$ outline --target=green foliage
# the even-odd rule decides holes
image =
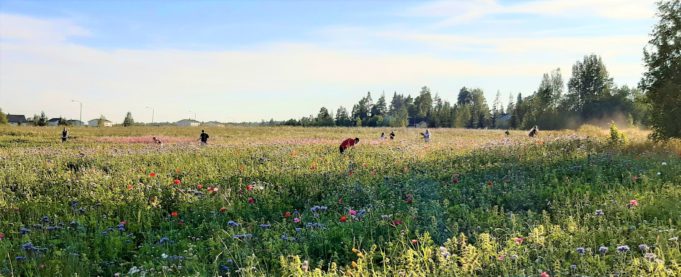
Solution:
[[[615,147],[597,134],[605,131],[594,126],[591,140],[583,133],[542,131],[551,140],[530,142],[523,136],[499,137],[498,131],[437,129],[437,138],[427,145],[418,142],[418,129],[399,129],[396,140],[369,144],[376,130],[363,128],[254,128],[226,127],[206,130],[215,140],[211,147],[188,147],[194,140],[196,129],[178,127],[82,129],[71,144],[62,145],[54,141],[54,130],[34,127],[16,128],[2,126],[0,134],[0,211],[0,258],[1,276],[111,276],[115,275],[148,276],[341,276],[537,276],[542,272],[564,276],[656,276],[659,272],[672,276],[681,269],[676,261],[681,260],[678,242],[681,193],[681,158],[679,145],[638,143],[643,136],[633,138],[628,144]],[[357,136],[366,141],[340,157],[336,148],[339,135]],[[164,145],[129,143],[132,138],[148,139],[150,135],[163,136]],[[616,250],[621,244],[631,247],[625,254]],[[251,140],[235,140],[229,136],[236,133]],[[599,253],[601,245],[610,249]]]
[[[0,125],[3,125],[8,124],[8,119],[6,115],[6,114],[3,113],[1,107],[0,110]]]
[[[668,0],[658,2],[658,14],[659,22],[653,29],[649,43],[650,48],[644,49],[644,61],[648,71],[644,75],[640,83],[640,88],[646,93],[650,106],[650,121],[654,131],[653,138],[658,139],[681,138],[681,121],[678,116],[681,112],[681,0]]]
[[[33,124],[36,126],[47,126],[48,122],[48,119],[44,112],[45,111],[41,112],[40,116],[36,115],[34,115],[33,120]]]
[[[133,126],[135,122],[134,121],[133,116],[132,118],[131,112],[127,112],[127,113],[125,117],[123,122],[123,126],[126,127]],[[98,123],[99,125],[99,122]]]
[[[615,123],[613,121],[610,125],[610,143],[615,144],[626,144],[627,140],[625,134],[619,131]]]
[[[107,119],[102,115],[100,115],[100,117],[97,122],[97,127],[104,127]]]

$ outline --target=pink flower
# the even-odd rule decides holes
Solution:
[[[546,272],[542,272],[540,276],[543,277],[550,277],[550,275]]]
[[[300,223],[301,221],[301,219],[296,217],[295,219],[294,217],[294,222],[296,223]]]
[[[349,212],[350,215],[355,216],[357,213],[357,211],[352,209],[350,209]]]
[[[630,200],[629,204],[630,206],[634,206],[634,207],[639,205],[637,200],[635,199],[631,199],[633,200]]]
[[[0,241],[4,239],[5,238],[5,234],[1,232],[0,233]]]
[[[497,258],[497,260],[502,261],[506,260],[505,259],[505,255],[499,255]]]
[[[515,238],[514,239],[515,243],[519,245],[523,243],[524,239],[523,237],[517,237]]]
[[[173,181],[175,185],[180,185],[181,184],[181,180],[177,179],[176,179]]]

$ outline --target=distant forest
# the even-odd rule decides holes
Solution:
[[[374,102],[370,91],[352,107],[351,111],[342,106],[337,109],[335,114],[323,106],[317,115],[279,122],[272,121],[262,123],[268,125],[313,126],[357,126],[380,127],[405,127],[409,126],[434,127],[526,129],[536,125],[541,129],[556,129],[575,128],[584,123],[600,123],[612,120],[631,125],[649,125],[649,114],[644,94],[639,89],[615,85],[599,55],[588,55],[573,65],[571,78],[565,84],[560,69],[545,73],[536,91],[528,96],[508,94],[508,106],[501,105],[501,96],[498,91],[490,107],[481,89],[464,87],[459,90],[456,102],[452,103],[431,92],[430,88],[424,86],[415,98],[410,95],[394,93],[389,103],[383,94]]]

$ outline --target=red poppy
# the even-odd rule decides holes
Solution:
[[[204,187],[203,186],[202,184],[198,184],[197,187],[198,190],[200,190]]]
[[[178,217],[178,212],[176,211],[172,211],[170,215],[173,217]]]
[[[255,203],[255,199],[253,197],[249,197],[248,199],[248,203],[250,204],[254,204]]]
[[[284,212],[283,216],[284,218],[288,218],[291,217],[291,213],[287,211],[288,212]]]
[[[355,173],[353,171],[349,171],[348,174],[348,176],[351,176]]]
[[[5,234],[1,232],[0,233],[0,240],[3,240],[5,238]]]
[[[340,222],[346,222],[347,220],[347,216],[344,215],[340,217]]]
[[[452,177],[452,183],[454,184],[458,184],[459,182],[459,178],[457,176],[453,176],[455,177]]]
[[[152,172],[148,175],[151,177],[156,177],[156,173]]]
[[[395,220],[391,222],[393,223],[392,224],[395,226],[401,225],[403,223],[399,220]]]
[[[127,185],[127,190],[132,190],[133,188],[134,187],[130,184]]]
[[[227,209],[224,207],[222,207],[218,210],[222,213],[225,213]]]
[[[550,277],[550,275],[546,272],[542,272],[540,276],[543,277]]]
[[[181,183],[182,182],[178,179],[176,179],[173,181],[175,185],[180,185]]]
[[[250,184],[246,186],[246,190],[249,191],[253,190],[253,185]]]
[[[412,238],[411,243],[415,245],[418,244],[418,240],[417,239],[413,239]]]

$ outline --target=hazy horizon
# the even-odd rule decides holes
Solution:
[[[10,1],[0,0],[0,107],[5,113],[31,115],[44,111],[50,117],[79,118],[79,106],[72,99],[83,101],[83,122],[103,115],[113,122],[121,122],[129,110],[137,122],[150,122],[152,113],[146,106],[155,107],[155,122],[171,122],[190,117],[200,121],[251,122],[270,119],[283,120],[316,114],[323,105],[333,112],[341,105],[349,109],[370,90],[375,101],[384,92],[389,102],[394,91],[415,96],[422,86],[428,86],[434,94],[452,102],[462,86],[484,89],[488,103],[500,90],[502,103],[506,104],[509,93],[529,95],[539,86],[542,74],[560,67],[565,82],[571,76],[571,65],[590,53],[600,55],[616,85],[636,86],[643,71],[642,52],[655,21],[654,0],[607,0],[594,2],[585,0],[510,1],[492,0],[450,1],[348,1],[260,1],[240,1],[160,2]]]

